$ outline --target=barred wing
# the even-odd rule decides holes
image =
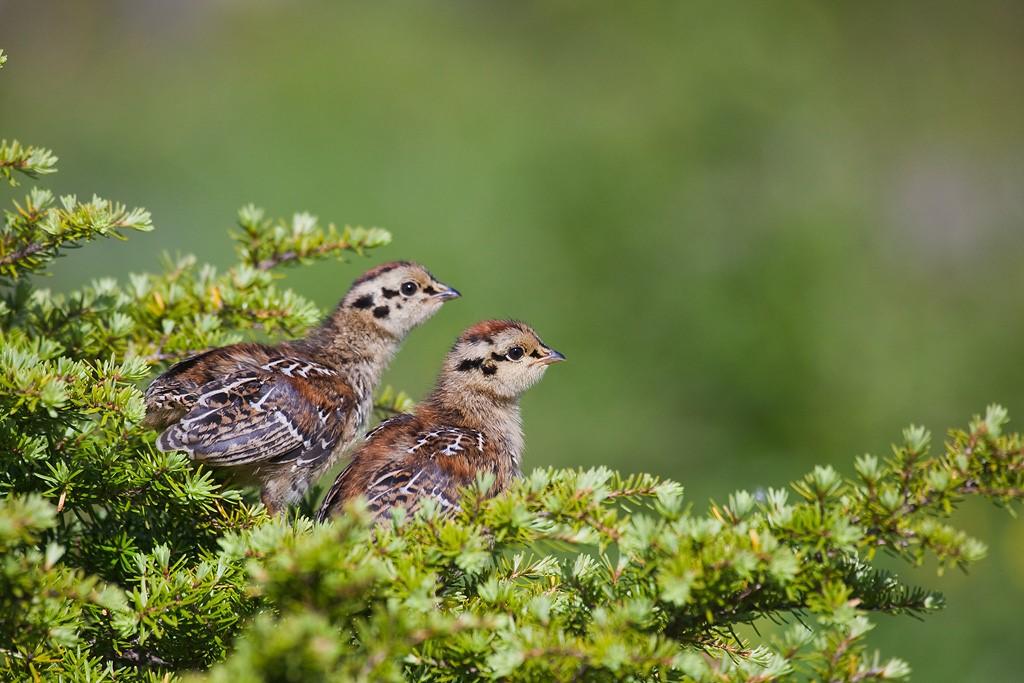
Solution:
[[[425,499],[433,499],[446,514],[459,510],[455,494],[458,484],[453,479],[450,473],[432,462],[423,467],[384,467],[376,472],[365,494],[370,512],[377,518],[387,517],[394,508],[403,508],[410,514],[416,511]]]
[[[434,429],[420,432],[415,435],[413,444],[407,449],[407,453],[431,459],[446,456],[483,454],[485,439],[482,433],[472,429],[457,427],[442,426]]]
[[[216,354],[221,350],[213,350],[187,358],[173,365],[148,386],[144,396],[146,407],[145,425],[161,430],[179,419],[193,407],[198,397],[196,390],[199,385],[195,378],[202,375],[202,363]]]
[[[342,434],[346,415],[352,406],[351,393],[342,391],[331,369],[303,360],[281,358],[239,374],[206,383],[195,391],[197,398],[187,413],[159,436],[157,444],[162,451],[179,450],[188,452],[194,459],[218,466],[295,463],[298,467],[315,463],[331,453]]]
[[[322,521],[339,512],[345,501],[360,495],[366,498],[370,512],[377,518],[385,518],[393,507],[401,507],[412,513],[427,497],[435,500],[444,512],[453,512],[458,509],[457,488],[471,483],[475,471],[467,461],[484,453],[485,437],[478,431],[464,428],[444,426],[417,432],[408,437],[395,438],[395,433],[412,422],[411,416],[396,416],[377,427],[368,435],[366,445],[353,456],[353,460],[338,478],[325,498],[318,515],[318,520]]]

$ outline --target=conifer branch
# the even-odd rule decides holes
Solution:
[[[18,186],[18,181],[13,173],[17,172],[27,177],[35,179],[42,175],[55,173],[58,158],[48,149],[31,146],[24,146],[16,140],[9,141],[5,139],[0,141],[0,177],[4,178],[12,186]]]
[[[15,201],[15,211],[5,211],[5,223],[0,234],[0,277],[15,280],[29,273],[40,270],[63,249],[75,247],[99,237],[115,237],[123,239],[122,230],[148,231],[153,228],[149,213],[141,209],[129,209],[122,205],[95,196],[90,202],[80,202],[72,195],[61,197],[58,204],[50,191],[33,188],[20,205]]]
[[[238,222],[241,232],[235,235],[240,262],[260,271],[266,271],[286,264],[305,263],[331,256],[342,260],[347,253],[362,254],[367,250],[386,245],[392,240],[389,232],[379,228],[346,227],[340,232],[333,223],[325,227],[320,226],[316,217],[307,213],[295,213],[290,223],[266,219],[264,210],[248,204],[239,211]]]

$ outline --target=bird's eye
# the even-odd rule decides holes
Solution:
[[[414,282],[408,281],[401,284],[401,293],[406,296],[412,296],[418,289],[418,285]]]
[[[506,357],[511,360],[518,360],[524,356],[525,350],[520,346],[513,346],[506,352]]]

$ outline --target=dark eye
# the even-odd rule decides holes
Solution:
[[[401,293],[406,296],[412,296],[418,289],[418,285],[414,282],[408,281],[401,284]]]
[[[506,357],[511,360],[518,360],[523,357],[525,352],[523,348],[519,346],[513,346],[506,352]]]

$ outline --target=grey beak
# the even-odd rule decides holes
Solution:
[[[540,362],[545,365],[549,365],[566,360],[566,357],[561,353],[553,349],[549,349],[547,355],[542,358]]]
[[[432,295],[435,298],[445,301],[461,297],[460,291],[448,286],[444,286],[444,289],[441,290]]]

